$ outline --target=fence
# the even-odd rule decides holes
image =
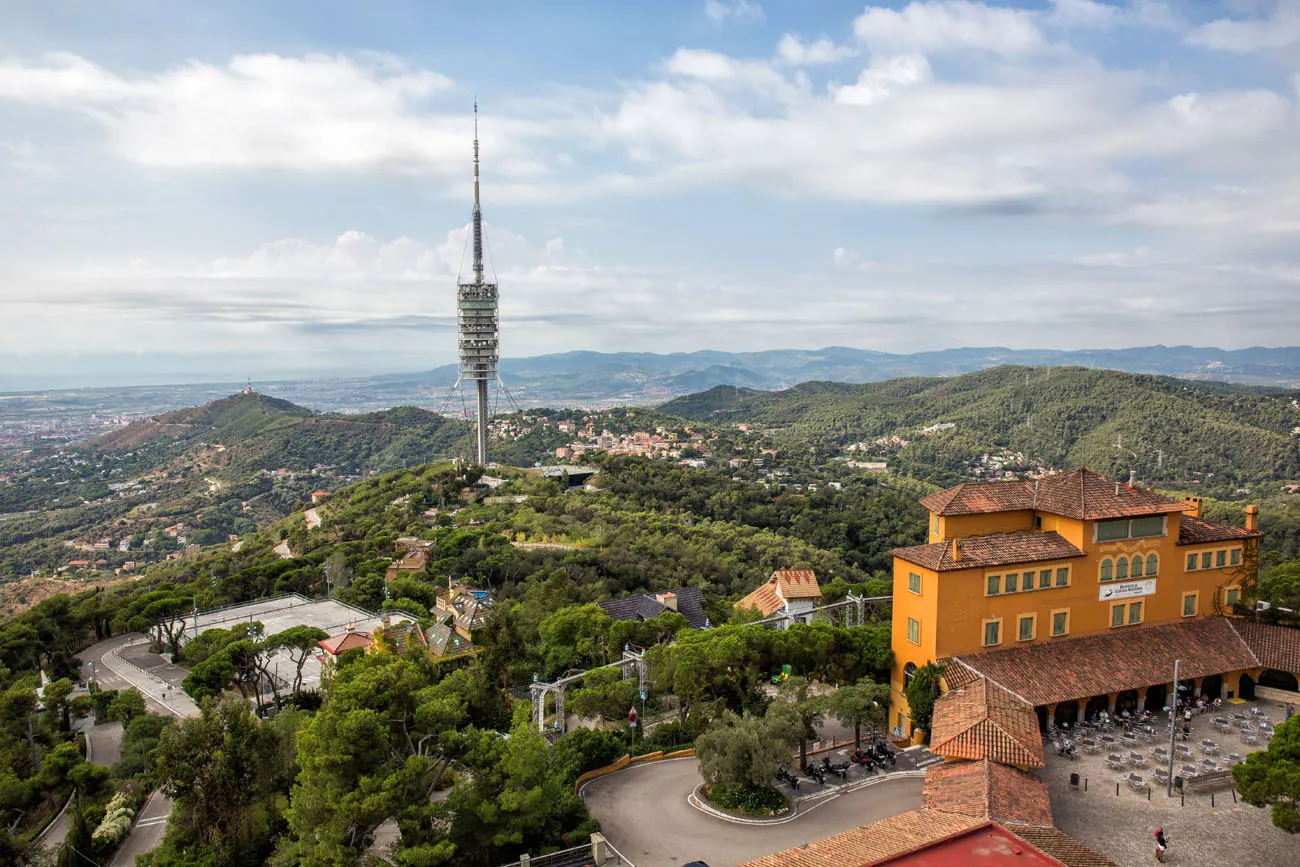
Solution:
[[[669,753],[658,751],[634,757],[626,754],[609,765],[586,772],[578,777],[575,783],[575,793],[579,792],[584,784],[592,780],[616,772],[634,764],[650,762],[665,759],[690,757],[695,755],[694,747]]]

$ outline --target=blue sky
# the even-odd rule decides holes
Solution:
[[[332,375],[427,368],[453,360],[454,289],[469,220],[471,101],[480,100],[485,206],[493,265],[502,287],[503,353],[516,357],[571,349],[673,351],[849,345],[897,352],[969,345],[1067,348],[1189,343],[1227,347],[1294,344],[1300,311],[1300,0],[1048,0],[1022,3],[699,0],[631,2],[83,2],[0,5],[0,383]]]

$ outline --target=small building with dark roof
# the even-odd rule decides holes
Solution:
[[[709,624],[704,608],[704,595],[699,587],[684,586],[656,594],[645,594],[626,596],[597,603],[612,620],[649,620],[671,610],[681,614],[686,618],[690,627],[698,629],[706,628]]]

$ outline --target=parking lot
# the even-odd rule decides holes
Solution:
[[[287,596],[199,613],[196,625],[194,617],[186,619],[186,633],[189,638],[213,628],[229,629],[240,623],[262,622],[265,636],[270,636],[294,626],[315,626],[334,636],[352,625],[357,631],[372,632],[382,625],[382,616],[329,599],[312,600],[299,596]],[[271,658],[271,668],[278,681],[281,690],[292,687],[295,665],[283,650]],[[302,689],[316,690],[320,683],[320,662],[314,652],[304,664]],[[404,619],[415,619],[413,615],[391,612],[392,622],[398,622]]]

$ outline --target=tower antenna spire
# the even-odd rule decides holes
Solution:
[[[480,152],[478,134],[478,105],[474,99],[474,175],[472,225],[473,247],[473,282],[458,284],[458,311],[459,365],[457,385],[464,380],[475,382],[477,402],[476,434],[477,458],[480,465],[486,467],[488,462],[488,381],[498,379],[499,348],[497,284],[484,282],[483,231],[480,195]]]

